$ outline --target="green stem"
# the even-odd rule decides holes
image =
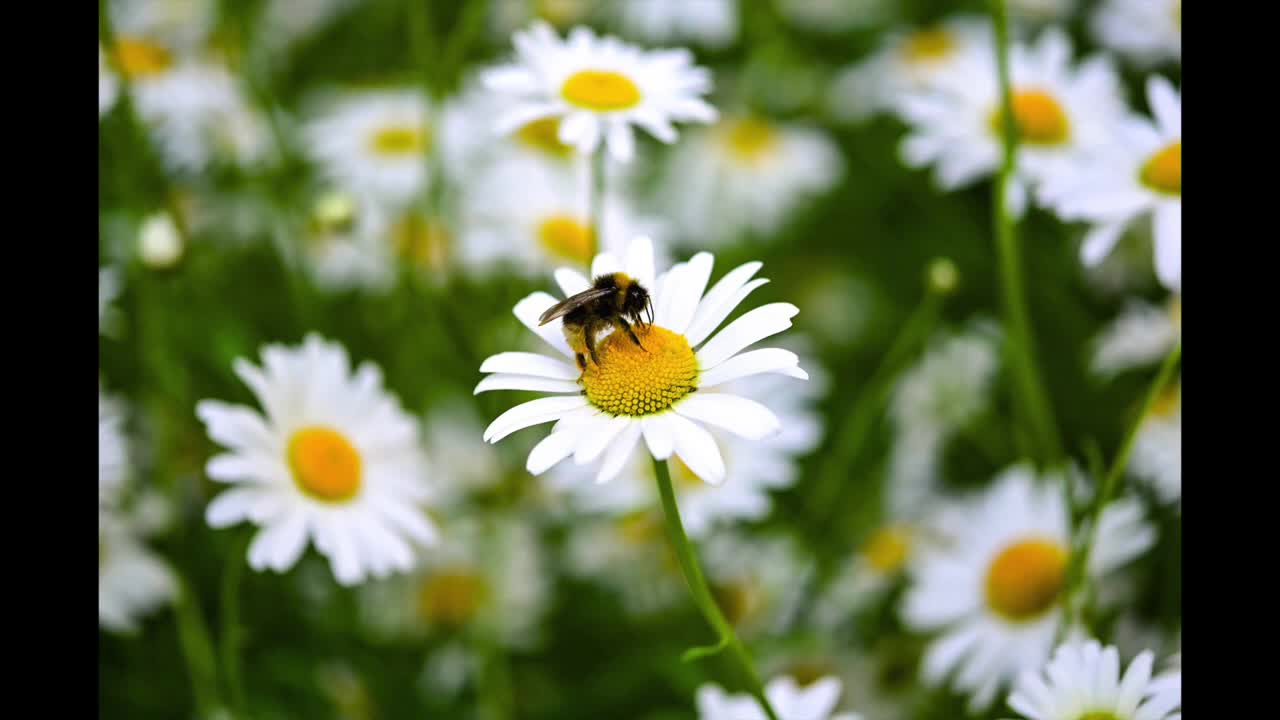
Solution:
[[[202,618],[196,597],[190,585],[185,578],[179,577],[180,593],[174,608],[181,650],[187,665],[197,709],[201,717],[210,717],[220,706],[216,683],[216,662],[208,631]]]
[[[588,218],[590,222],[592,245],[587,261],[589,265],[597,254],[605,247],[604,205],[607,197],[607,152],[603,142],[588,160],[589,166],[587,209]]]
[[[847,415],[814,482],[810,496],[810,514],[816,518],[827,518],[838,504],[850,464],[857,459],[875,426],[875,420],[881,416],[903,360],[928,334],[934,326],[941,308],[943,295],[930,288],[900,332],[867,383],[857,402],[851,404]]]
[[[1177,368],[1181,357],[1181,342],[1179,341],[1166,357],[1156,377],[1149,387],[1140,410],[1129,426],[1098,493],[1085,525],[1088,529],[1085,543],[1073,559],[1068,575],[1069,581],[1068,590],[1064,597],[1068,620],[1077,619],[1079,608],[1078,598],[1082,590],[1087,590],[1089,580],[1088,563],[1097,539],[1100,520],[1105,507],[1117,493],[1138,434],[1152,407]]]
[[[695,604],[720,639],[715,651],[726,649],[749,684],[749,691],[763,707],[770,720],[779,720],[764,692],[760,679],[748,654],[729,623],[723,615],[706,582],[692,546],[683,527],[667,464],[654,458],[653,463],[664,512],[668,537],[675,552]],[[702,652],[696,654],[705,655],[711,653]]]
[[[240,607],[239,588],[249,540],[247,535],[244,540],[237,543],[228,559],[224,574],[221,592],[222,618],[222,632],[221,659],[231,707],[236,717],[245,717],[245,699],[239,661],[240,629],[239,613]]]
[[[456,89],[460,80],[462,64],[467,52],[483,26],[487,13],[489,4],[488,0],[468,0],[461,12],[457,27],[450,33],[443,52],[442,64],[447,92]]]
[[[1006,349],[1016,387],[1016,398],[1023,406],[1023,415],[1031,427],[1039,459],[1046,464],[1056,462],[1062,456],[1061,445],[1049,400],[1037,368],[1021,265],[1020,250],[1016,234],[1015,221],[1008,209],[1008,192],[1015,168],[1017,144],[1017,133],[1013,111],[1008,54],[1008,26],[1005,0],[991,0],[1001,101],[1002,133],[1002,160],[996,184],[993,220],[995,227],[1004,305],[1009,333]]]

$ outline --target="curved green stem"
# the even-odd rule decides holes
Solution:
[[[1014,219],[1008,209],[1008,195],[1016,163],[1017,135],[1012,101],[1008,52],[1008,26],[1005,0],[991,0],[1001,101],[1002,137],[1002,159],[996,183],[993,219],[995,228],[1004,307],[1009,334],[1006,350],[1016,388],[1016,400],[1021,404],[1024,418],[1031,428],[1038,457],[1044,463],[1052,463],[1061,458],[1062,448],[1049,399],[1036,365],[1034,345],[1022,275],[1021,260]]]
[[[1101,515],[1106,506],[1117,493],[1140,429],[1152,407],[1177,368],[1181,357],[1181,342],[1179,341],[1166,357],[1156,377],[1148,389],[1140,410],[1129,426],[1098,493],[1085,525],[1088,529],[1086,539],[1079,552],[1075,553],[1068,576],[1068,590],[1064,597],[1068,620],[1078,619],[1079,607],[1078,599],[1081,591],[1087,589],[1089,578],[1088,563],[1097,539]]]
[[[668,536],[679,563],[695,604],[716,633],[719,641],[715,648],[698,649],[686,654],[686,659],[714,654],[721,651],[727,651],[748,683],[750,692],[762,706],[770,720],[778,720],[778,716],[769,703],[758,675],[746,650],[719,608],[706,582],[692,546],[684,530],[675,498],[668,467],[665,462],[654,459],[654,470],[663,507]]]
[[[221,591],[222,626],[221,631],[221,659],[231,708],[236,717],[245,717],[244,693],[239,660],[239,642],[240,638],[239,617],[240,603],[239,588],[249,540],[247,535],[243,541],[237,543],[227,561]]]
[[[174,607],[180,645],[190,678],[197,711],[202,718],[211,717],[220,706],[216,682],[216,663],[213,648],[194,593],[188,581],[179,575],[179,595]]]

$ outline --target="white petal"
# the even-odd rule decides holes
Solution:
[[[608,131],[607,143],[611,155],[621,163],[630,163],[634,157],[635,149],[634,135],[628,122],[622,121],[612,123]]]
[[[577,393],[583,390],[576,382],[523,375],[499,373],[486,377],[479,382],[472,393],[475,394],[495,390],[519,390],[558,393]]]
[[[591,271],[593,278],[602,275],[623,271],[623,266],[617,256],[610,252],[603,252],[596,256],[593,261]]]
[[[515,315],[522,323],[554,348],[571,359],[574,355],[563,335],[562,324],[559,320],[543,325],[539,325],[539,317],[558,300],[546,292],[534,292],[517,303],[513,310]]]
[[[655,323],[662,327],[669,327],[669,321],[676,297],[680,295],[687,267],[686,263],[677,263],[668,269],[657,281],[657,295],[654,299],[654,311]]]
[[[578,433],[570,431],[553,432],[537,444],[530,453],[526,465],[527,471],[534,476],[540,475],[567,457],[573,450],[578,438]]]
[[[706,339],[745,297],[752,290],[768,281],[763,279],[750,283],[750,279],[763,265],[759,262],[751,262],[738,267],[728,273],[709,290],[700,303],[694,318],[685,334],[692,346],[696,346]]]
[[[714,336],[696,353],[702,370],[710,370],[731,357],[736,353],[760,340],[778,333],[792,326],[790,319],[799,312],[797,307],[788,303],[773,303],[755,309],[739,317]]]
[[[481,364],[480,373],[503,373],[524,375],[562,380],[575,380],[580,376],[580,372],[574,366],[556,359],[534,353],[520,352],[504,352],[489,357]]]
[[[610,418],[602,415],[581,431],[580,440],[574,450],[574,462],[579,465],[589,464],[599,458],[613,440],[635,420],[626,416],[617,416]]]
[[[249,488],[232,488],[220,494],[211,501],[206,509],[206,520],[212,528],[224,528],[242,521],[250,516],[250,507],[263,496],[260,490]]]
[[[704,393],[694,392],[672,407],[681,416],[720,427],[749,440],[760,440],[776,434],[782,426],[776,415],[762,404],[744,397],[720,393]]]
[[[610,445],[604,457],[601,467],[596,478],[596,483],[605,483],[615,478],[623,469],[632,455],[639,441],[642,431],[642,422],[631,422]]]
[[[591,284],[589,280],[576,270],[569,268],[560,268],[554,271],[554,276],[561,289],[567,298],[590,288]]]
[[[662,460],[668,459],[673,451],[673,440],[671,428],[667,422],[667,415],[642,418],[641,424],[644,437],[651,454],[655,459]]]
[[[712,369],[701,374],[698,384],[699,388],[705,389],[746,376],[762,373],[797,370],[802,378],[807,379],[807,374],[798,368],[798,356],[791,351],[775,348],[766,348],[742,353],[734,356]]]
[[[655,272],[654,253],[652,241],[648,236],[642,235],[632,240],[627,250],[624,265],[624,272],[636,280],[644,287],[653,290],[654,286]]]
[[[494,444],[513,432],[535,425],[553,421],[573,410],[587,405],[587,400],[581,396],[556,396],[536,399],[511,408],[494,420],[484,432],[484,440]]]
[[[671,430],[675,454],[701,479],[713,485],[720,485],[725,480],[725,468],[721,454],[712,435],[696,423],[676,414],[667,414],[666,418]]]
[[[1087,266],[1094,266],[1101,262],[1112,250],[1125,226],[1124,222],[1113,222],[1098,225],[1092,228],[1086,236],[1081,246],[1081,262]]]
[[[1148,101],[1162,131],[1181,137],[1181,104],[1179,94],[1163,76],[1153,74],[1149,77],[1147,85]]]
[[[1171,290],[1181,291],[1181,204],[1167,203],[1157,208],[1154,220],[1155,262],[1157,274],[1164,285]]]
[[[700,252],[690,259],[687,263],[679,285],[668,309],[668,316],[663,326],[679,334],[685,333],[695,314],[711,273],[714,260],[710,253]]]

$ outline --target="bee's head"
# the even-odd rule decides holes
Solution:
[[[648,291],[638,283],[632,282],[624,291],[625,295],[622,304],[622,313],[636,321],[647,315],[646,323],[652,323],[653,319],[651,297]]]

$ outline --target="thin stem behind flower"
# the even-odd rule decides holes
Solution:
[[[779,720],[764,692],[763,686],[749,656],[716,602],[707,584],[691,544],[685,532],[679,513],[667,464],[654,458],[653,463],[664,512],[668,537],[675,552],[695,604],[719,637],[718,645],[705,648],[695,648],[685,653],[686,661],[727,651],[748,683],[751,695],[757,699],[771,720]]]
[[[231,709],[237,717],[245,717],[245,699],[240,669],[239,655],[240,633],[239,625],[240,595],[240,582],[248,546],[251,536],[246,534],[243,539],[234,545],[225,568],[221,593],[222,624],[221,635],[221,660]]]
[[[198,712],[202,718],[210,717],[221,707],[216,680],[216,662],[207,627],[201,615],[199,605],[194,592],[186,578],[178,576],[179,596],[174,607],[180,644],[191,681],[193,694]]]
[[[1018,137],[1012,101],[1008,52],[1008,26],[1005,0],[991,0],[1001,101],[1002,137],[1002,159],[996,183],[993,215],[1004,305],[1009,335],[1006,350],[1016,387],[1015,398],[1022,406],[1024,420],[1030,425],[1039,459],[1045,463],[1056,463],[1062,456],[1062,447],[1049,399],[1037,367],[1021,266],[1020,250],[1016,233],[1016,222],[1008,208],[1008,197],[1015,170]]]
[[[587,217],[591,231],[588,235],[591,247],[587,257],[588,264],[606,245],[604,239],[604,208],[607,192],[607,160],[605,148],[602,144],[588,159],[588,173]]]

